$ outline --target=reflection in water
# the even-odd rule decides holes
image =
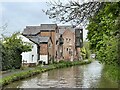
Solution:
[[[96,88],[99,81],[101,77],[101,74],[103,67],[102,65],[97,62],[99,61],[94,61],[94,62],[87,66],[85,66],[84,71],[84,76],[83,83],[83,87],[92,87]]]
[[[69,88],[92,88],[92,87],[96,88],[105,87],[103,88],[107,87],[106,88],[111,87],[109,86],[110,84],[112,88],[113,87],[117,87],[117,84],[109,81],[109,83],[103,83],[108,81],[107,79],[103,78],[102,73],[103,66],[102,65],[97,62],[99,61],[95,61],[91,63],[91,64],[79,66],[75,66],[67,68],[59,69],[52,70],[38,75],[24,80],[15,82],[5,87],[10,88],[52,88],[50,87],[55,88],[60,88],[64,87]]]

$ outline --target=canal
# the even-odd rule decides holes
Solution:
[[[115,82],[113,82],[109,79],[104,77],[103,72],[104,74],[103,67],[104,69],[103,65],[102,65],[97,61],[96,61],[92,62],[93,63],[87,65],[75,66],[67,68],[57,69],[45,72],[38,75],[34,76],[30,78],[25,79],[20,81],[17,81],[6,86],[5,88],[117,88],[118,86],[119,85]]]

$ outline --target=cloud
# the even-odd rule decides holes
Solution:
[[[2,5],[5,9],[3,11],[3,16],[2,18],[4,22],[7,21],[9,22],[7,22],[8,24],[7,31],[12,32],[16,31],[20,31],[24,29],[25,26],[30,25],[40,25],[42,23],[52,23],[52,20],[49,19],[48,16],[44,15],[46,14],[42,12],[42,9],[47,9],[47,6],[45,2],[38,2],[40,3],[36,2],[33,3],[29,2],[6,2],[8,3],[3,2]]]

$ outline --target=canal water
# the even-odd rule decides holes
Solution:
[[[17,81],[6,86],[5,88],[117,88],[118,86],[119,85],[115,82],[113,82],[109,79],[104,77],[103,72],[103,65],[102,65],[97,61],[96,61],[92,62],[93,63],[87,65],[75,66],[67,68],[57,69],[45,72],[38,75],[34,76],[30,78],[25,79],[20,81]]]

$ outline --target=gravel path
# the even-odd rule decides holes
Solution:
[[[23,70],[18,69],[6,72],[2,74],[1,72],[0,74],[0,79],[8,76],[13,74],[26,71],[36,69],[34,68],[27,68]]]

